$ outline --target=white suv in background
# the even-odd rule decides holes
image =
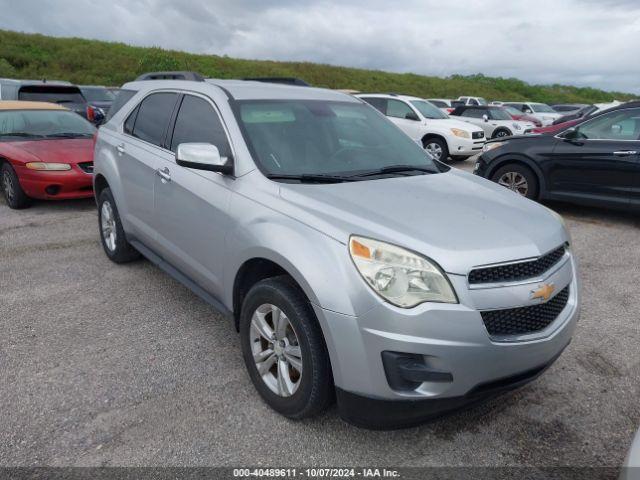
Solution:
[[[511,106],[530,116],[537,118],[542,124],[542,126],[549,126],[557,119],[564,115],[555,111],[549,105],[541,103],[525,102],[505,102],[504,106]]]
[[[426,100],[416,97],[392,94],[363,94],[357,96],[371,105],[385,115],[415,141],[419,142],[437,160],[445,161],[449,156],[455,160],[462,160],[481,152],[485,141],[485,135],[482,129],[461,121],[452,119],[438,108]]]

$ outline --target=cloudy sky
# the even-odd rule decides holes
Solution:
[[[0,0],[0,28],[62,36],[76,36],[190,51],[256,59],[301,60],[341,65],[444,76],[454,73],[515,77],[534,83],[563,83],[640,93],[640,0],[406,0],[402,1],[372,0]]]

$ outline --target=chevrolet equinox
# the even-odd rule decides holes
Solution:
[[[254,386],[269,407],[295,420],[318,414],[336,399],[341,417],[355,424],[372,428],[402,428],[492,396],[533,380],[557,358],[570,341],[578,317],[579,285],[569,235],[559,215],[494,183],[436,161],[389,120],[359,98],[329,90],[253,81],[202,79],[187,80],[140,80],[123,86],[133,95],[99,132],[96,140],[94,182],[101,242],[109,259],[120,264],[145,256],[234,321],[240,336],[243,359]]]

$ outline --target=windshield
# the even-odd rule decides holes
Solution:
[[[96,129],[90,123],[75,113],[61,110],[17,110],[15,111],[4,111],[0,112],[0,137],[28,137],[41,138],[61,136],[76,137],[92,137]]]
[[[246,140],[255,160],[265,174],[274,176],[289,175],[328,175],[345,177],[399,165],[419,168],[431,173],[443,171],[447,168],[438,164],[416,143],[369,105],[359,103],[298,100],[268,101],[260,100],[238,101],[239,108],[236,112]]]
[[[481,97],[478,97],[476,98],[479,103],[479,105],[488,105],[488,103],[485,99]]]
[[[409,102],[427,119],[445,119],[450,118],[437,107],[430,103],[426,101],[413,101]]]
[[[539,113],[557,113],[556,111],[549,106],[545,104],[537,103],[532,103],[534,104],[530,104],[530,105],[534,112]]]
[[[490,113],[490,117],[495,120],[512,120],[510,114],[501,107],[497,107],[499,108],[491,108],[489,109]]]
[[[99,87],[82,87],[82,92],[87,101],[92,102],[112,102],[115,97],[114,93],[105,88]]]
[[[511,106],[503,106],[502,108],[510,115],[514,115],[519,116],[523,115],[523,112]]]
[[[64,103],[81,104],[85,103],[85,100],[80,91],[77,87],[59,87],[37,86],[30,87],[29,86],[20,88],[18,96],[18,100],[33,101],[42,101],[46,102],[64,104]]]

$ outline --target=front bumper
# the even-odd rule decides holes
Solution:
[[[365,419],[350,407],[354,399],[365,399],[366,404],[380,403],[384,408],[374,415],[372,425],[387,428],[392,425],[403,426],[476,401],[501,391],[482,387],[496,382],[511,389],[532,379],[555,360],[570,341],[579,315],[579,288],[575,266],[571,255],[537,281],[487,288],[469,288],[466,276],[449,275],[460,300],[459,304],[426,303],[411,309],[402,309],[383,302],[359,317],[346,316],[316,307],[316,314],[323,319],[338,392],[339,409],[348,421],[363,424]],[[491,339],[484,325],[480,311],[515,307],[528,305],[530,292],[542,282],[555,284],[558,292],[570,284],[570,294],[565,308],[547,327],[538,332],[511,338]],[[414,388],[402,390],[391,387],[383,359],[383,352],[397,352],[418,356],[432,372],[450,374],[450,382],[443,377],[421,383]],[[406,412],[406,419],[400,418],[389,405],[398,401],[398,412]]]
[[[84,171],[81,167],[76,164],[72,164],[71,170],[63,171],[41,171],[31,170],[21,166],[16,168],[20,184],[27,195],[32,198],[50,200],[57,199],[61,200],[72,199],[91,198],[93,195],[92,174]]]
[[[481,152],[487,138],[471,139],[467,139],[453,136],[448,142],[449,154],[453,156],[472,156]]]

